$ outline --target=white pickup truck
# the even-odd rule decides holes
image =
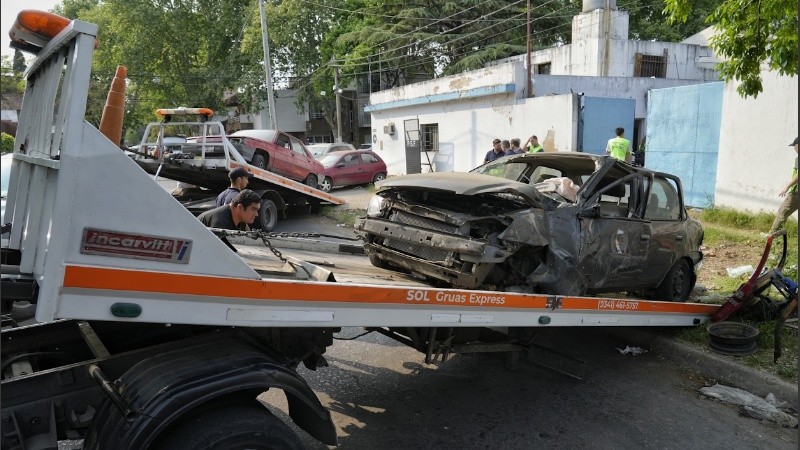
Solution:
[[[290,428],[256,401],[256,396],[269,389],[283,390],[288,400],[290,418],[324,444],[336,445],[337,435],[330,415],[295,369],[301,363],[312,369],[325,365],[324,352],[341,326],[358,326],[381,332],[422,351],[428,361],[453,353],[473,351],[504,351],[511,357],[531,354],[531,337],[546,327],[615,326],[691,326],[706,322],[717,306],[697,304],[435,288],[403,275],[372,267],[364,256],[352,256],[328,270],[286,257],[266,246],[235,244],[236,252],[160,187],[146,172],[84,119],[96,25],[69,20],[57,34],[27,47],[38,54],[27,73],[27,84],[15,145],[4,223],[11,223],[8,244],[2,248],[3,305],[7,303],[6,293],[27,294],[36,308],[36,325],[3,328],[0,394],[3,449],[54,449],[60,439],[83,439],[86,449],[206,448],[212,441],[221,448],[301,448]],[[281,271],[284,262],[296,271]]]

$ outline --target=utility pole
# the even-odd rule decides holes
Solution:
[[[532,41],[531,34],[531,11],[530,0],[527,0],[526,4],[527,20],[527,56],[526,54],[527,62],[527,84],[526,97],[532,97],[532,85],[531,78],[532,74],[531,61]]]
[[[269,52],[268,33],[265,10],[264,4],[264,0],[259,1],[264,55],[264,62],[267,86],[269,120],[270,128],[277,131],[277,126],[275,110],[272,75],[271,74],[271,66]]]
[[[343,142],[342,139],[341,113],[340,96],[341,89],[339,85],[339,68],[336,60],[334,56],[331,64],[333,65],[334,73],[334,84],[336,108],[337,141],[338,142]]]

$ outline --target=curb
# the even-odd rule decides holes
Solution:
[[[301,250],[313,252],[325,253],[364,254],[363,241],[314,239],[298,237],[270,237],[269,241],[277,248]],[[262,242],[243,236],[228,236],[228,240],[232,243],[251,245]]]
[[[779,400],[788,402],[796,411],[798,407],[798,386],[775,376],[744,365],[737,362],[735,358],[716,354],[698,347],[669,338],[657,332],[635,328],[615,328],[608,331],[622,338],[632,341],[642,347],[649,348],[675,362],[682,367],[699,372],[723,384],[743,389],[762,397],[772,392]]]

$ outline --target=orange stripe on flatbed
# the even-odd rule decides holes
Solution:
[[[65,271],[64,288],[89,289],[198,296],[207,296],[250,299],[256,301],[276,301],[337,302],[367,304],[398,304],[436,306],[503,308],[547,309],[547,301],[554,296],[517,294],[511,293],[410,287],[353,285],[331,283],[241,279],[199,275],[68,265]],[[719,306],[689,303],[676,303],[597,298],[563,297],[561,309],[570,310],[649,312],[711,315]]]

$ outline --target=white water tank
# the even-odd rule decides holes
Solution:
[[[582,5],[582,12],[586,13],[597,9],[605,8],[617,10],[616,0],[583,0]]]

